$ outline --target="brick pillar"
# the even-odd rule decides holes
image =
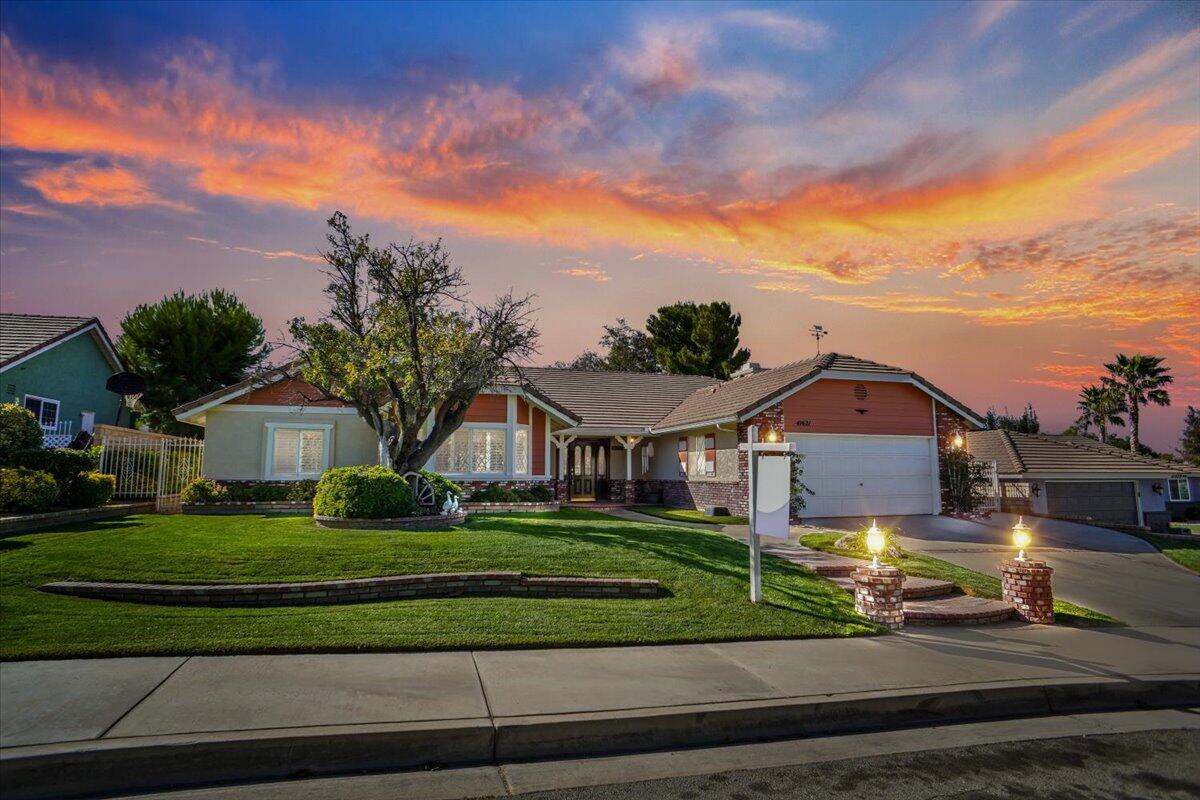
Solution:
[[[881,624],[894,630],[904,627],[903,592],[904,574],[898,568],[886,566],[873,567],[866,565],[856,568],[852,576],[855,584],[855,610],[874,622]]]
[[[624,480],[624,502],[631,505],[636,503],[636,480]]]
[[[552,482],[552,487],[554,494],[555,501],[563,502],[567,502],[567,493],[566,480],[554,479]]]
[[[1054,623],[1053,600],[1051,580],[1053,570],[1045,562],[1030,560],[1020,561],[1013,559],[1001,563],[1003,600],[1013,606],[1018,616],[1026,622],[1044,624]]]

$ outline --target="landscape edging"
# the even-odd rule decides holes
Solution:
[[[447,530],[454,526],[463,524],[468,516],[465,510],[450,514],[433,514],[417,516],[377,519],[333,517],[313,515],[318,528],[344,530],[364,529],[369,530],[393,530],[428,531]]]

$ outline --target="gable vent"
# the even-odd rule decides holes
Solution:
[[[865,385],[861,383],[859,383],[854,386],[853,391],[854,397],[860,402],[865,400],[868,395],[868,391]]]

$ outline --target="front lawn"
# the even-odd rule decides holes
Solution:
[[[876,633],[879,629],[854,613],[852,597],[809,571],[769,556],[763,561],[766,604],[756,607],[748,601],[748,556],[744,545],[716,532],[628,521],[592,512],[572,510],[548,514],[474,515],[462,529],[444,533],[318,530],[310,518],[291,516],[144,516],[76,525],[0,539],[0,659],[133,655],[412,650],[670,643],[750,639],[843,636]],[[298,581],[399,574],[512,569],[538,575],[581,575],[658,578],[667,596],[645,600],[599,600],[472,597],[284,608],[207,608],[141,605],[46,594],[36,588],[52,579],[193,583]]]
[[[712,516],[695,509],[683,509],[658,506],[635,506],[630,509],[643,514],[665,519],[676,521],[723,525],[749,525],[748,517],[731,515],[727,516]]]
[[[1148,534],[1137,534],[1159,550],[1163,555],[1190,570],[1200,573],[1200,536],[1197,536],[1197,541],[1192,541]],[[1176,522],[1174,527],[1180,525]]]
[[[889,559],[888,563],[897,567],[908,576],[945,580],[954,583],[966,594],[991,599],[1002,599],[1002,588],[1000,578],[971,570],[940,559],[905,551],[901,559]],[[1118,620],[1096,611],[1056,599],[1054,603],[1055,619],[1058,624],[1081,626],[1120,624]],[[870,558],[870,554],[865,551],[854,551],[835,547],[834,544],[845,532],[823,532],[804,535],[800,539],[800,543],[816,550],[859,558]]]
[[[1200,522],[1171,522],[1171,533],[1200,535]]]

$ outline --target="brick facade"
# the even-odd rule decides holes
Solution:
[[[938,457],[938,468],[940,473],[941,465],[950,449],[955,435],[961,435],[965,438],[966,431],[975,430],[974,426],[961,416],[941,403],[935,401],[936,436]],[[941,502],[944,508],[949,504],[949,494],[947,486],[941,485]]]
[[[1053,624],[1054,620],[1052,582],[1052,568],[1042,561],[1012,559],[1001,563],[1003,601],[1013,606],[1018,617],[1029,623]]]
[[[894,630],[902,628],[904,624],[903,587],[905,576],[898,568],[887,566],[872,567],[865,565],[854,570],[852,576],[855,586],[855,610],[872,621]]]

